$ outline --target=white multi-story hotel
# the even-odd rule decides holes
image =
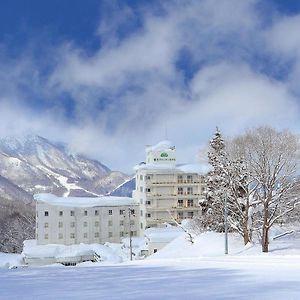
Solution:
[[[112,242],[119,243],[123,237],[129,236],[130,231],[132,236],[139,236],[140,232],[140,214],[139,204],[131,198],[123,197],[99,197],[95,198],[69,197],[57,197],[51,194],[35,194],[36,204],[36,239],[38,245],[53,244],[60,244],[69,245],[82,243],[86,244]]]
[[[180,223],[183,219],[192,218],[201,214],[201,208],[198,202],[203,198],[204,180],[203,173],[200,166],[196,165],[176,165],[176,148],[167,141],[163,141],[155,146],[146,148],[146,163],[142,163],[135,167],[136,173],[136,187],[133,193],[133,198],[140,203],[140,227],[141,231],[150,227],[157,227],[164,223],[168,223],[173,224],[177,222]]]

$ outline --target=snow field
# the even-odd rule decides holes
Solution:
[[[94,263],[92,268],[89,264],[82,264],[78,267],[44,267],[21,269],[0,269],[0,299],[83,299],[186,299],[285,299],[300,299],[300,236],[298,232],[270,242],[270,253],[261,253],[260,245],[248,245],[244,247],[240,238],[235,235],[230,235],[229,244],[229,255],[224,255],[224,235],[209,232],[195,238],[195,243],[191,244],[184,233],[160,251],[143,261],[135,261],[112,265],[108,260],[104,264]]]

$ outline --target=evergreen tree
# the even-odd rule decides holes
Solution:
[[[224,231],[224,205],[225,195],[227,198],[228,222],[232,231],[236,231],[243,236],[244,242],[246,244],[251,241],[252,233],[252,215],[253,209],[251,199],[251,189],[249,189],[251,183],[248,179],[246,166],[243,159],[236,153],[230,156],[226,150],[225,144],[220,131],[217,127],[214,136],[209,145],[208,158],[209,164],[213,167],[206,179],[206,184],[207,188],[206,199],[203,206],[203,213],[202,222],[204,227],[220,232]]]
[[[227,185],[226,174],[225,170],[227,163],[225,148],[225,144],[220,131],[217,127],[213,139],[209,142],[208,161],[212,168],[209,172],[206,178],[206,200],[202,203],[203,211],[203,216],[202,218],[203,226],[212,230],[220,232],[224,230],[224,223],[223,210],[224,208],[223,201],[225,194]]]

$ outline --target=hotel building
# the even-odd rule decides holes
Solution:
[[[142,163],[135,167],[136,173],[136,187],[132,194],[135,201],[140,203],[140,230],[142,231],[150,227],[158,227],[166,223],[174,224],[179,223],[184,219],[189,219],[201,215],[201,208],[198,202],[203,198],[204,182],[203,172],[200,165],[176,165],[176,149],[168,141],[163,141],[153,147],[149,146],[146,149],[146,162]]]
[[[128,237],[130,232],[132,236],[140,236],[139,204],[135,202],[132,198],[122,197],[99,197],[95,198],[81,197],[57,197],[51,194],[35,194],[36,204],[36,239],[38,245],[53,244],[60,244],[69,245],[83,243],[87,244],[96,243],[104,244],[106,242],[120,243],[123,237]]]

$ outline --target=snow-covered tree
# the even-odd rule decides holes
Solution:
[[[199,221],[203,227],[211,230],[220,231],[224,231],[224,218],[223,214],[224,206],[223,204],[226,191],[227,183],[226,173],[225,169],[227,165],[227,158],[225,150],[225,144],[220,131],[217,127],[213,138],[209,144],[208,159],[208,163],[212,166],[211,170],[206,177],[206,198],[201,202],[202,208],[202,216]]]
[[[228,143],[225,143],[218,128],[217,129],[214,136],[210,143],[210,149],[208,153],[209,162],[212,167],[212,171],[208,174],[207,181],[207,187],[208,191],[207,195],[209,205],[208,214],[209,217],[213,217],[213,222],[209,220],[213,225],[213,229],[222,230],[224,226],[223,224],[224,198],[227,197],[228,222],[231,230],[237,231],[243,238],[245,244],[251,242],[252,234],[252,218],[253,206],[252,197],[253,189],[250,188],[251,184],[251,180],[248,175],[246,165],[243,159],[235,149],[234,144],[231,143],[228,152]],[[212,212],[212,216],[209,215]]]
[[[296,173],[299,160],[299,144],[298,137],[287,130],[281,131],[277,131],[268,127],[261,127],[250,131],[238,139],[238,143],[246,165],[247,171],[247,175],[251,183],[253,191],[251,195],[253,199],[252,203],[258,206],[258,212],[259,216],[256,219],[259,225],[258,229],[260,230],[261,236],[262,252],[268,252],[269,240],[269,231],[274,223],[293,211],[297,203],[299,197],[297,191],[299,188],[299,181],[295,180]]]

